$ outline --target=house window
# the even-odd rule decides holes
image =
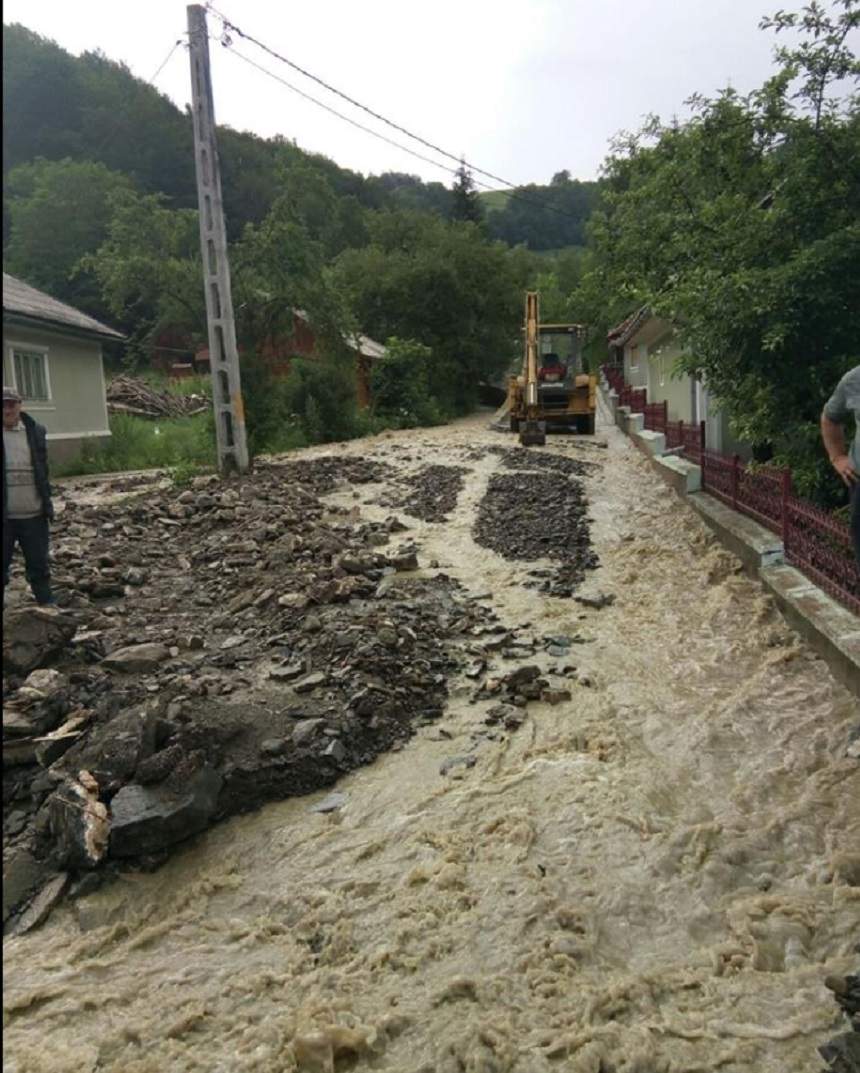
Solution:
[[[638,362],[639,350],[637,346],[633,345],[630,349],[630,367],[632,371],[638,369]]]
[[[12,352],[15,386],[25,401],[49,401],[51,396],[48,377],[47,360],[47,353],[42,351],[15,348]]]

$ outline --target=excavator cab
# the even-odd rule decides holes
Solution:
[[[540,324],[537,292],[527,292],[525,306],[524,355],[521,375],[509,378],[507,405],[511,430],[520,432],[520,442],[525,445],[544,444],[547,428],[563,428],[586,434],[594,434],[596,410],[596,378],[589,375],[585,369],[582,354],[586,331],[582,324]]]

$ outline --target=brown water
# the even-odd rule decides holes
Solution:
[[[406,748],[341,781],[349,803],[331,815],[309,814],[310,798],[288,801],[224,824],[181,852],[155,875],[131,876],[58,911],[41,931],[5,943],[5,1069],[9,1073],[119,1073],[376,1070],[392,1073],[695,1073],[804,1073],[821,1068],[815,1052],[838,1022],[824,975],[853,969],[860,932],[860,889],[846,882],[860,845],[860,773],[844,753],[858,705],[784,624],[771,603],[612,427],[608,452],[552,442],[546,450],[599,463],[587,481],[600,566],[581,591],[616,593],[617,603],[598,612],[521,587],[529,564],[511,564],[472,543],[469,528],[497,457],[469,458],[469,448],[511,442],[475,419],[447,428],[382,437],[337,448],[350,453],[366,451],[406,468],[432,463],[466,464],[473,469],[448,526],[414,524],[422,556],[488,599],[507,626],[593,638],[571,651],[581,677],[569,705],[530,704],[524,727],[500,741],[475,741],[487,704],[469,704],[470,687],[456,683],[444,721],[422,730]],[[478,764],[439,776],[442,760],[474,751]],[[369,503],[380,489],[363,485],[360,500],[365,518],[391,512]],[[355,503],[346,491],[332,502]]]

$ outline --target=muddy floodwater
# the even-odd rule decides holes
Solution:
[[[4,943],[6,1073],[329,1073],[344,1069],[408,1073],[813,1073],[823,1067],[816,1051],[840,1026],[825,975],[856,971],[860,914],[860,772],[846,745],[860,718],[857,703],[785,624],[771,602],[612,426],[597,429],[608,449],[574,438],[553,438],[541,452],[593,464],[583,476],[598,567],[588,571],[578,593],[616,597],[600,609],[545,594],[533,586],[535,562],[509,561],[473,540],[472,528],[492,475],[508,470],[491,446],[514,446],[481,417],[438,429],[397,433],[338,446],[334,451],[388,462],[404,480],[428,466],[463,467],[465,474],[446,522],[407,518],[426,576],[442,571],[485,600],[506,627],[535,635],[577,638],[565,660],[542,650],[537,660],[546,670],[570,662],[571,701],[530,704],[518,729],[486,735],[487,702],[473,702],[474,682],[454,679],[446,714],[400,749],[339,781],[341,807],[320,814],[309,809],[328,793],[285,801],[228,821],[183,847],[156,873],[128,875],[59,908],[42,929]],[[372,519],[390,515],[392,487],[369,483],[328,497]]]

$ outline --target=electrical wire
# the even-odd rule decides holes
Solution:
[[[96,148],[90,155],[90,159],[96,160],[100,157],[111,141],[115,138],[121,127],[124,118],[121,114],[117,118],[112,130],[104,137]],[[176,51],[184,42],[183,37],[179,36],[176,40],[154,73],[148,81],[151,86],[165,68]]]
[[[224,31],[221,42],[228,50],[233,46],[228,34],[233,33],[255,45],[268,54],[369,115],[437,153],[454,161],[473,172],[487,177],[509,189],[509,197],[559,215],[578,220],[578,216],[551,204],[517,192],[519,185],[470,163],[461,156],[451,153],[405,128],[356,100],[268,46],[255,37],[247,33],[229,19],[211,3],[207,2],[205,8],[221,21]],[[241,54],[236,54],[296,92],[355,126],[437,167],[448,167],[418,154],[399,143],[394,142],[347,117],[293,86]],[[477,180],[473,178],[474,184],[489,190],[497,189]],[[456,174],[458,169],[448,169],[451,173]]]
[[[341,119],[360,130],[394,147],[399,149],[424,162],[439,168],[451,174],[456,174],[457,170],[444,163],[432,159],[411,149],[349,117],[300,89],[285,79],[259,64],[233,47],[225,45],[226,51],[273,79],[311,103],[315,104],[336,117]]]
[[[183,37],[179,37],[174,43],[170,50],[167,54],[164,59],[155,72],[148,80],[150,84],[154,83],[155,81],[169,62],[177,48],[184,44]]]

